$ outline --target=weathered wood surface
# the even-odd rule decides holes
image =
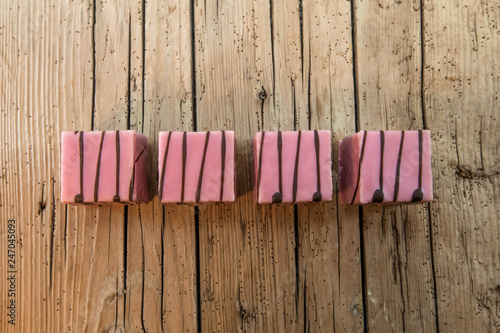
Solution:
[[[500,330],[500,154],[499,69],[496,56],[500,50],[500,5],[490,0],[363,1],[193,1],[130,0],[124,1],[18,1],[0,1],[0,332],[124,331],[170,332],[401,331],[491,332]],[[435,201],[427,205],[358,209],[337,204],[336,194],[331,204],[284,207],[257,207],[253,205],[251,139],[255,131],[304,129],[321,128],[333,130],[334,186],[337,190],[337,141],[360,129],[404,129],[429,128],[432,132]],[[127,207],[76,208],[59,203],[59,133],[64,130],[100,130],[130,128],[148,135],[151,146],[151,189],[156,192],[157,138],[159,130],[235,130],[237,137],[238,200],[235,204],[193,207],[159,205],[156,196],[150,204]],[[16,220],[16,325],[8,324],[8,219]]]

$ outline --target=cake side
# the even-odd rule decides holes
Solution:
[[[148,138],[144,135],[136,132],[135,137],[134,158],[132,175],[129,188],[129,201],[133,201],[142,203],[149,202],[150,198],[150,194],[148,188],[148,160],[149,162],[148,154],[149,150],[148,143]]]
[[[158,166],[160,182],[158,190],[160,202],[165,204],[174,203],[197,204],[213,202],[234,202],[236,198],[235,191],[235,176],[234,151],[235,147],[234,132],[230,131],[184,132],[159,132],[159,157]]]
[[[83,197],[81,193],[82,192],[79,179],[75,182],[75,177],[79,177],[80,171],[80,155],[79,151],[80,141],[80,134],[77,132],[62,132],[61,137],[61,144],[60,148],[61,154],[60,173],[61,177],[60,196],[61,202],[65,204],[73,204],[78,201],[83,202]]]
[[[136,201],[131,193],[134,171],[134,158],[136,134],[134,131],[90,131],[86,132],[76,131],[74,132],[62,132],[61,137],[61,202],[71,204],[79,204],[92,205],[106,203],[132,203]],[[147,183],[142,182],[142,178],[134,183],[147,189]],[[141,202],[145,202],[149,199],[147,195],[141,197]],[[147,138],[142,136],[143,143],[147,148]],[[148,161],[144,160],[142,164],[146,165]],[[148,168],[143,168],[146,173]]]
[[[341,195],[341,204],[366,204],[370,203],[381,204],[408,203],[419,203],[433,200],[432,182],[430,130],[412,130],[410,131],[362,131],[346,138],[340,143],[339,167]]]
[[[360,132],[346,137],[339,142],[339,172],[340,194],[340,202],[343,204],[353,204],[358,196],[359,197],[358,189],[359,169],[359,162],[364,132]]]
[[[263,132],[259,132],[254,135],[253,139],[253,143],[254,165],[254,190],[253,188],[254,203],[257,204],[258,202],[258,186],[260,181],[259,168],[259,161],[260,159],[259,155],[260,149],[259,144],[260,146],[260,138]]]
[[[304,202],[325,201],[331,200],[333,191],[331,151],[331,132],[326,130],[313,130],[311,131],[294,131],[260,132],[254,136],[255,179],[255,187],[254,196],[257,204],[288,204]]]

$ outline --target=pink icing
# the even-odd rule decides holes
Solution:
[[[78,204],[75,196],[82,194],[84,204],[103,203],[112,203],[116,192],[116,160],[117,156],[116,131],[92,131],[83,133],[83,175],[80,175],[80,136],[82,132],[63,132],[61,136],[61,202],[71,204]],[[147,137],[132,131],[119,131],[120,146],[119,176],[118,181],[120,202],[149,202],[149,195],[147,189]],[[98,169],[98,163],[101,138],[102,142],[100,166]],[[80,181],[83,176],[83,190],[80,194]],[[97,200],[95,200],[95,189],[97,185]],[[132,192],[129,191],[132,184]],[[132,173],[134,170],[134,179]]]
[[[198,188],[207,132],[163,132],[159,133],[159,151],[158,168],[160,176],[159,189],[161,203],[184,203],[197,204],[196,195]],[[220,202],[222,167],[222,131],[210,131],[205,156],[203,171],[200,184],[200,195],[199,202]],[[235,187],[235,168],[234,157],[235,144],[234,131],[224,131],[225,141],[224,177],[222,202],[234,202],[236,198]],[[183,163],[183,141],[184,133],[186,137],[186,157],[184,169],[184,184],[182,183]],[[168,153],[163,174],[163,188],[161,181],[164,157],[170,134],[170,141],[168,148]],[[181,195],[184,188],[184,197],[182,202]]]
[[[279,132],[259,132],[254,137],[255,183],[254,193],[256,202],[260,204],[266,204],[273,203],[273,195],[280,193],[279,180],[280,182],[278,141]],[[300,145],[297,169],[297,188],[295,202],[312,202],[314,193],[318,191],[317,182],[317,162],[315,143],[315,131],[300,131]],[[299,133],[298,131],[281,131],[281,140],[282,144],[281,155],[281,180],[282,184],[281,195],[281,203],[294,203],[293,190]],[[318,130],[319,148],[318,152],[321,201],[331,201],[333,189],[332,185],[331,156],[331,132],[326,130]],[[264,142],[261,155],[261,142],[264,135]],[[260,157],[263,161],[260,166]]]
[[[363,131],[342,139],[340,145],[339,158],[340,195],[342,204],[362,204],[371,203],[375,192],[380,186],[381,148],[381,136],[380,131]],[[397,178],[397,168],[403,131],[384,131],[383,174],[383,203],[406,202],[411,202],[414,192],[419,186],[419,131],[405,131],[400,161],[399,182],[397,199],[395,193]],[[430,131],[422,130],[422,186],[423,196],[422,200],[417,202],[427,202],[433,199],[432,183]],[[358,169],[362,157],[361,171],[358,179]],[[366,133],[366,139],[364,152],[362,148]],[[353,196],[356,191],[356,196],[353,202]]]

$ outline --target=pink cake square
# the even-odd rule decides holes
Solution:
[[[164,204],[173,203],[184,203],[193,204],[213,202],[234,202],[236,198],[235,177],[235,139],[233,131],[187,132],[174,131],[172,132],[159,132],[159,157],[158,161],[159,179],[158,197],[160,202]]]
[[[383,204],[400,203],[418,203],[432,201],[433,197],[431,161],[431,136],[429,130],[415,130],[411,131],[362,131],[346,137],[340,142],[339,151],[339,163],[340,191],[341,203],[359,205],[373,203]]]
[[[88,205],[106,203],[144,203],[150,201],[147,186],[147,158],[148,140],[146,136],[132,131],[124,131],[116,131],[62,132],[61,139],[61,202],[69,204],[83,204]]]
[[[256,204],[288,203],[330,201],[333,193],[332,179],[331,134],[329,130],[313,130],[305,131],[258,132],[254,137],[255,183],[254,195]]]

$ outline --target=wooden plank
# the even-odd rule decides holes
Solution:
[[[370,207],[363,208],[363,227],[366,307],[367,328],[383,331],[432,331],[436,329],[434,286],[427,204],[414,206],[399,206],[390,208]],[[358,130],[395,130],[423,128],[421,92],[421,16],[419,2],[404,1],[355,1],[355,15],[358,109]]]
[[[78,256],[83,259],[74,230],[74,218],[83,220],[89,213],[69,208],[66,215],[65,206],[59,203],[59,134],[60,130],[89,129],[91,124],[92,78],[92,55],[85,50],[92,50],[92,11],[88,10],[89,4],[81,2],[62,3],[25,1],[17,4],[2,2],[0,10],[0,31],[1,45],[0,75],[3,89],[0,98],[2,141],[1,216],[0,232],[2,240],[1,273],[2,307],[0,325],[2,332],[20,332],[57,331],[68,330],[77,314],[78,294],[73,295],[73,286],[81,281],[74,258]],[[16,317],[15,326],[7,323],[5,307],[7,303],[6,242],[7,218],[15,218],[17,227],[16,260]],[[81,260],[81,266],[88,266],[88,259]]]
[[[357,50],[358,129],[408,129],[426,127],[433,132],[436,201],[428,207],[363,208],[363,253],[361,257],[357,209],[336,205],[255,208],[252,196],[251,136],[258,130],[329,128],[334,132],[334,147],[344,135],[354,132],[350,15],[348,2],[287,2],[283,1],[213,2],[114,1],[38,2],[0,2],[0,244],[0,332],[119,331],[241,331],[362,330],[361,258],[364,262],[367,330],[494,331],[499,329],[499,228],[498,97],[499,70],[494,57],[499,52],[499,6],[491,1],[426,0],[423,10],[418,2],[355,1],[355,43]],[[238,139],[238,190],[241,195],[236,205],[201,207],[198,211],[191,207],[161,206],[156,202],[127,208],[76,208],[59,204],[59,133],[64,130],[134,129],[147,134],[151,144],[151,188],[156,188],[157,136],[160,130],[235,129]],[[5,305],[9,301],[7,275],[7,219],[15,218],[17,226],[16,327],[7,323]],[[196,100],[194,104],[191,33],[195,33]],[[195,31],[190,30],[193,9]],[[197,230],[199,234],[199,259],[197,255]],[[197,284],[197,259],[201,273]]]
[[[299,221],[292,207],[252,207],[252,178],[247,156],[250,152],[250,143],[245,139],[245,145],[238,145],[238,175],[240,183],[238,190],[243,193],[235,208],[200,208],[200,223],[202,328],[209,330],[297,330],[305,328],[310,330],[363,329],[358,219],[357,208],[348,208],[338,212],[336,203],[322,208],[301,207]],[[330,5],[321,2],[307,6],[290,6],[283,2],[260,3],[255,1],[254,8],[234,5],[197,4],[195,30],[197,34],[196,67],[198,125],[201,130],[217,128],[236,129],[238,137],[252,137],[257,130],[293,130],[298,124],[301,129],[309,128],[310,101],[308,97],[311,81],[315,91],[311,94],[313,126],[324,128],[324,117],[329,130],[333,126],[345,133],[345,125],[354,128],[354,116],[348,117],[354,110],[352,63],[350,52],[350,4]],[[323,52],[324,41],[319,41],[320,34],[330,31],[329,24],[335,24],[339,30],[331,33],[326,42],[329,47]],[[345,98],[333,95],[335,88],[346,92]],[[338,105],[342,113],[334,114],[334,104]],[[324,14],[333,21],[320,22]],[[209,110],[219,110],[215,120]],[[319,213],[321,221],[313,220]],[[266,24],[270,12],[272,21]],[[342,233],[341,245],[336,246]],[[340,44],[343,49],[334,51]],[[311,73],[311,62],[315,69]]]
[[[354,130],[354,91],[351,40],[351,19],[349,2],[331,3],[320,1],[309,3],[298,2],[295,7],[286,2],[275,1],[273,5],[273,56],[275,70],[274,107],[266,114],[269,122],[279,124],[274,129],[293,129],[285,123],[293,121],[294,128],[303,130],[319,128],[328,129],[341,137]],[[335,197],[330,205],[299,205],[295,222],[297,250],[295,259],[298,267],[297,284],[297,293],[300,315],[300,327],[309,331],[334,331],[339,328],[354,331],[363,330],[363,314],[359,249],[359,218],[357,209],[350,207],[338,207]],[[337,151],[338,137],[334,136],[333,142],[334,170],[337,169]]]
[[[332,131],[332,152],[334,163],[334,196],[331,204],[311,205],[299,205],[297,222],[299,245],[300,282],[301,297],[304,304],[304,331],[321,332],[345,331],[349,332],[362,331],[364,327],[360,243],[359,216],[357,207],[342,206],[338,204],[338,141],[343,137],[355,131],[355,115],[351,18],[351,7],[349,2],[316,1],[312,2],[298,2],[302,10],[302,23],[300,34],[301,58],[292,58],[290,69],[295,72],[297,84],[291,87],[301,92],[297,110],[297,129],[328,129]],[[276,7],[276,18],[283,9],[287,18],[291,13],[286,13],[288,4],[283,1],[282,8]],[[275,33],[282,37],[286,29]],[[283,57],[290,58],[285,52],[279,52]]]
[[[131,42],[141,38],[136,29],[130,27],[140,25],[140,2],[136,1],[121,2],[117,1],[96,2],[94,8],[95,16],[93,36],[94,46],[94,89],[93,130],[112,130],[129,129],[131,125],[131,113],[142,112],[141,103],[132,104],[131,100],[140,96],[131,84],[132,68],[137,62],[141,63],[142,47],[140,43]],[[89,249],[87,242],[91,244],[90,251],[91,260],[90,273],[84,283],[88,283],[88,302],[82,306],[87,312],[84,318],[88,321],[87,326],[89,330],[96,331],[114,329],[124,330],[126,315],[126,291],[127,275],[135,273],[127,271],[127,251],[136,252],[141,243],[133,243],[135,247],[127,245],[128,224],[133,225],[139,220],[134,208],[130,208],[130,215],[127,208],[118,206],[94,208],[95,226],[88,237],[85,233],[84,243],[84,251]],[[87,218],[86,223],[91,222]]]
[[[500,231],[499,227],[500,211],[498,199],[500,195],[500,165],[498,157],[498,146],[500,129],[499,104],[498,96],[500,79],[497,55],[500,50],[500,40],[498,22],[500,18],[500,7],[496,1],[457,1],[425,1],[424,14],[425,49],[424,94],[425,116],[426,124],[433,134],[433,168],[435,175],[436,200],[431,205],[432,237],[434,251],[439,329],[446,331],[475,332],[498,331],[500,327],[500,277],[498,273],[500,258]]]
[[[145,26],[144,118],[144,132],[149,138],[151,153],[150,186],[154,194],[153,201],[146,205],[141,205],[139,223],[134,226],[129,223],[129,248],[141,243],[143,249],[129,250],[130,260],[128,267],[135,267],[127,282],[130,299],[129,309],[130,321],[127,326],[130,330],[188,332],[197,332],[196,257],[196,253],[194,208],[174,205],[162,207],[157,199],[158,175],[158,131],[177,130],[192,130],[192,71],[190,10],[189,3],[185,1],[148,1],[145,5]]]
[[[213,2],[195,2],[195,43],[197,130],[231,129],[235,131],[237,139],[236,156],[238,184],[237,189],[239,197],[236,204],[228,206],[217,205],[199,208],[200,279],[201,322],[203,331],[296,331],[300,328],[301,306],[298,302],[296,279],[294,213],[292,207],[255,207],[253,200],[253,170],[251,137],[259,130],[293,129],[293,115],[291,109],[275,108],[273,77],[271,9],[269,1]]]

